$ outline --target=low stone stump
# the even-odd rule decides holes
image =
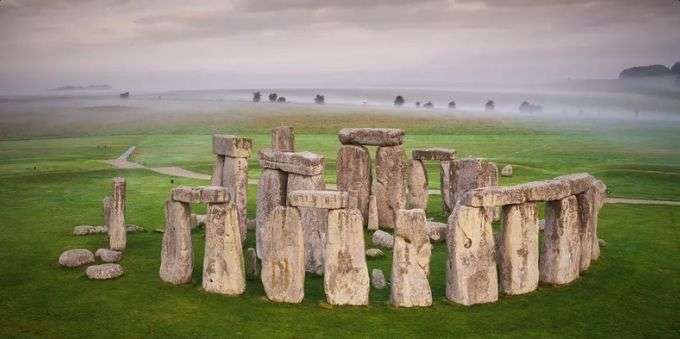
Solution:
[[[339,131],[338,135],[340,141],[344,146],[349,144],[356,145],[385,146],[395,146],[403,144],[404,135],[404,131],[400,129],[374,128],[344,128]]]
[[[271,148],[274,150],[289,152],[295,152],[295,137],[294,128],[289,126],[279,126],[272,128],[271,133]]]
[[[191,281],[193,266],[193,256],[190,219],[191,212],[189,203],[167,200],[165,206],[165,231],[163,234],[163,238],[161,254],[161,263],[159,271],[160,278],[164,281],[175,285],[187,283]]]
[[[387,232],[380,230],[378,230],[373,233],[372,238],[372,242],[374,245],[386,248],[393,248],[394,243],[394,239],[393,235]]]
[[[106,264],[97,265],[89,266],[86,270],[86,274],[89,279],[96,280],[103,280],[116,278],[123,275],[124,271],[121,265],[112,263],[108,263]]]
[[[368,214],[368,218],[367,229],[370,230],[378,230],[379,228],[378,212],[377,207],[377,203],[376,199],[374,195],[370,195],[369,197]]]
[[[122,252],[112,250],[108,249],[100,248],[95,253],[95,257],[99,258],[102,261],[106,263],[114,263],[119,262],[122,258]]]
[[[73,249],[62,252],[59,257],[58,261],[61,266],[72,268],[77,267],[94,262],[95,258],[91,251],[84,249]]]
[[[370,248],[366,250],[366,256],[370,258],[374,258],[381,257],[385,255],[383,251],[377,248]]]
[[[402,146],[393,146],[389,147],[378,147],[376,154],[376,179],[372,191],[376,198],[380,228],[381,227],[390,229],[394,227],[396,211],[406,207],[406,196],[407,184],[406,175],[407,169],[406,156]]]
[[[480,208],[457,205],[449,218],[449,228],[447,238],[448,255],[446,279],[446,294],[448,300],[465,305],[493,302],[498,299],[498,280],[495,255],[495,245],[492,230],[492,211]]]
[[[338,190],[349,192],[352,199],[356,199],[357,205],[355,207],[361,211],[364,219],[368,221],[369,205],[369,198],[371,190],[372,175],[370,154],[365,147],[358,145],[342,145],[337,154],[336,166],[337,184]]]
[[[321,190],[298,190],[296,191],[289,191],[287,201],[290,206],[299,207],[308,207],[326,209],[343,209],[348,207],[349,202],[348,193],[343,191]]]
[[[412,159],[424,161],[424,160],[445,161],[450,161],[455,159],[455,150],[451,149],[437,148],[428,148],[424,149],[418,149],[412,150]]]
[[[312,207],[298,207],[301,218],[305,247],[305,265],[307,272],[318,275],[322,275],[324,271],[324,248],[326,240],[326,227],[328,219],[328,211],[324,209]],[[297,174],[289,173],[287,187],[288,192],[292,192],[300,190],[325,190],[325,185],[323,175],[307,176]]]
[[[554,284],[565,284],[573,281],[579,277],[580,267],[580,255],[581,251],[580,236],[580,229],[578,207],[578,202],[575,196],[569,196],[561,200],[549,201],[546,205],[544,239],[541,249],[539,264],[540,270],[540,281],[545,283]]]
[[[227,135],[215,134],[213,137],[213,153],[217,155],[221,155],[234,158],[249,158],[251,154],[252,144],[252,140],[248,138],[240,137],[232,135]]]
[[[288,152],[276,151],[269,149],[262,149],[259,153],[261,167],[264,168],[277,169],[285,172],[309,176],[322,175],[324,168],[324,157],[310,152]]]
[[[425,164],[420,160],[411,160],[408,166],[407,173],[407,181],[408,185],[407,194],[407,208],[412,209],[426,209],[429,195],[428,188],[428,179]]]
[[[94,234],[96,234],[96,229],[94,226],[90,225],[78,225],[80,226],[75,226],[73,230],[73,235],[78,236]]]
[[[428,279],[431,250],[431,246],[427,232],[425,212],[421,209],[413,209],[411,210],[399,210],[396,217],[394,250],[393,255],[391,282],[391,303],[397,307],[432,306],[432,295]]]
[[[360,211],[356,209],[341,209],[328,211],[328,229],[325,253],[324,285],[326,297],[329,304],[336,305],[368,305],[370,284],[365,255],[363,232],[363,221]]]
[[[125,250],[126,246],[125,212],[125,205],[126,183],[124,178],[120,177],[116,177],[113,181],[112,188],[112,194],[110,202],[109,213],[107,219],[107,225],[109,241],[109,248],[115,250]]]
[[[256,249],[258,258],[263,259],[264,248],[269,244],[264,240],[269,237],[265,233],[267,220],[272,211],[277,207],[286,205],[286,195],[287,173],[274,169],[265,169],[262,170],[257,190],[256,217]]]
[[[261,276],[262,283],[268,299],[275,302],[300,303],[304,296],[305,261],[303,231],[300,213],[297,208],[279,206],[274,209],[267,220],[265,232],[268,238],[269,246],[264,247]]]
[[[238,222],[236,206],[232,203],[211,204],[207,208],[207,221],[205,227],[205,249],[204,253],[202,286],[204,291],[228,295],[239,295],[245,291],[245,271],[241,237]]]
[[[244,241],[247,233],[246,219],[247,215],[247,207],[248,163],[248,159],[243,157],[234,157],[226,156],[223,166],[222,179],[222,186],[226,188],[227,193],[229,194],[230,200],[234,205],[236,207],[238,224],[241,240]]]
[[[499,270],[501,291],[506,294],[513,295],[531,292],[538,287],[539,277],[539,235],[537,213],[535,203],[523,203],[523,204],[503,206],[502,217],[503,222],[501,239],[498,247],[499,251]]]

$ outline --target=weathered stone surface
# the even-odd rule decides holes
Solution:
[[[391,147],[378,147],[376,154],[376,180],[372,188],[372,192],[376,197],[380,227],[387,228],[393,228],[395,221],[396,211],[406,207],[406,198],[407,182],[406,178],[407,166],[405,153],[402,146],[393,146]]]
[[[304,294],[305,264],[303,231],[300,213],[297,208],[278,206],[271,213],[266,224],[264,233],[267,237],[268,246],[264,247],[261,276],[262,283],[268,299],[276,302],[299,303],[303,300]]]
[[[380,230],[376,230],[373,234],[372,237],[372,242],[374,245],[386,248],[393,248],[394,243],[394,239],[393,235],[384,231]]]
[[[508,164],[501,169],[501,176],[506,177],[512,177],[513,175],[513,166]]]
[[[223,135],[215,134],[213,137],[213,152],[214,154],[237,158],[246,158],[250,157],[252,146],[252,140],[248,138],[240,137],[232,135]]]
[[[217,186],[207,186],[200,188],[200,199],[202,203],[223,203],[231,201],[228,191],[225,187]]]
[[[453,208],[453,203],[454,187],[452,186],[451,173],[451,165],[452,161],[441,161],[440,164],[440,191],[442,202],[442,210],[444,214],[448,216],[451,212]]]
[[[476,207],[496,207],[513,204],[521,204],[526,202],[525,192],[523,186],[512,186],[506,187],[491,186],[468,190],[461,198],[460,203],[467,206]]]
[[[260,270],[259,263],[256,251],[254,248],[248,248],[246,251],[245,262],[246,278],[250,280],[256,279],[260,277]]]
[[[383,271],[379,269],[373,269],[371,273],[371,285],[376,289],[384,289],[386,286],[386,280]]]
[[[313,273],[319,275],[323,274],[324,268],[324,245],[326,241],[326,228],[328,215],[328,211],[324,209],[309,207],[299,207],[304,237],[305,251],[305,265],[307,272]],[[323,175],[310,176],[306,176],[295,174],[289,174],[288,179],[287,188],[289,192],[301,190],[325,190],[325,185]]]
[[[126,246],[125,211],[125,203],[126,183],[124,178],[120,177],[116,177],[113,179],[112,190],[112,194],[110,202],[110,207],[107,226],[109,241],[109,248],[116,250],[124,250]]]
[[[146,230],[142,227],[137,225],[131,224],[126,224],[126,226],[125,228],[127,233],[132,233],[145,232]]]
[[[201,192],[200,187],[179,186],[172,189],[171,194],[171,199],[178,202],[191,203],[201,203]]]
[[[310,207],[326,209],[338,209],[347,208],[348,204],[349,204],[348,193],[344,191],[318,190],[299,190],[295,191],[289,191],[287,201],[290,206],[301,207]]]
[[[242,241],[245,240],[247,232],[246,222],[247,212],[247,205],[248,165],[247,158],[239,158],[225,157],[225,160],[223,168],[222,183],[226,189],[230,198],[237,210],[238,225]]]
[[[102,226],[106,231],[107,235],[108,233],[108,229],[109,221],[111,210],[111,197],[107,196],[103,198],[102,203],[102,209],[103,213],[104,225]]]
[[[289,126],[279,126],[271,129],[271,146],[273,150],[288,152],[295,152],[295,139],[294,128]]]
[[[599,179],[595,179],[593,182],[593,188],[597,190],[602,196],[606,195],[607,191],[607,186],[600,180]]]
[[[366,261],[363,232],[363,221],[360,211],[356,209],[329,210],[328,219],[328,230],[325,254],[326,260],[324,274],[324,285],[327,302],[333,305],[368,305],[370,284]]]
[[[400,129],[374,128],[343,128],[338,132],[339,139],[342,144],[366,145],[377,146],[394,146],[403,144],[404,135],[404,131]]]
[[[370,154],[366,148],[362,146],[350,145],[342,145],[338,152],[336,164],[336,170],[338,190],[347,191],[353,200],[356,199],[356,206],[353,208],[358,208],[366,221],[368,218],[368,207],[372,178]]]
[[[537,213],[535,203],[524,203],[524,204],[504,206],[502,212],[503,227],[498,248],[500,283],[501,291],[506,294],[513,295],[531,292],[537,288],[539,280],[539,268],[538,264],[539,248],[539,236]]]
[[[591,188],[596,180],[593,176],[588,173],[575,173],[577,174],[572,174],[556,177],[555,180],[565,180],[569,183],[571,190],[571,195],[576,195],[584,192]]]
[[[576,196],[578,204],[580,232],[580,242],[581,246],[580,261],[580,272],[587,270],[590,266],[591,262],[596,259],[592,256],[595,251],[599,252],[599,244],[597,240],[596,230],[598,222],[599,212],[602,205],[602,195],[593,186],[590,189]],[[593,247],[597,247],[596,251]]]
[[[456,152],[452,149],[436,148],[428,148],[424,149],[418,149],[412,150],[412,160],[424,160],[447,161],[454,160]]]
[[[95,234],[96,233],[96,229],[94,226],[90,225],[78,225],[80,226],[75,226],[73,230],[73,235],[80,236],[84,235]]]
[[[410,160],[407,171],[407,181],[408,185],[407,192],[407,208],[414,209],[426,209],[429,195],[428,188],[428,180],[425,165],[421,160]]]
[[[571,187],[568,181],[564,180],[547,180],[543,181],[537,181],[519,185],[524,190],[526,199],[528,201],[547,201],[564,199],[571,194]]]
[[[448,228],[448,224],[444,223],[437,222],[431,221],[427,221],[426,226],[428,235],[431,242],[445,242],[447,237]]]
[[[216,155],[216,157],[215,164],[213,169],[213,173],[211,177],[211,185],[214,186],[222,186],[222,175],[225,157],[224,155]]]
[[[108,232],[107,228],[104,226],[95,226],[95,234],[107,234]]]
[[[123,275],[124,271],[121,265],[113,263],[108,263],[106,264],[97,265],[89,266],[86,270],[86,274],[89,279],[98,280],[103,280],[116,278]]]
[[[493,186],[497,186],[498,180],[497,176],[498,172],[496,165],[488,160],[477,158],[465,158],[452,162],[450,170],[451,190],[451,200],[454,207],[467,191],[478,188]]]
[[[191,236],[190,213],[190,204],[171,200],[167,200],[165,206],[165,230],[163,237],[161,256],[161,265],[159,271],[159,276],[163,281],[174,284],[183,284],[191,281],[193,266],[193,254]]]
[[[410,210],[398,210],[395,228],[395,237],[391,275],[391,303],[397,307],[432,306],[432,295],[428,280],[431,251],[431,246],[427,232],[425,212],[421,209],[414,209]]]
[[[378,230],[379,228],[378,212],[377,207],[377,203],[376,199],[374,195],[370,195],[369,197],[368,212],[368,218],[367,229],[370,230]]]
[[[599,210],[603,207],[606,196],[606,186],[600,180],[596,180],[594,188],[599,194],[595,196],[595,207],[593,217],[592,219],[593,223],[593,243],[592,247],[591,260],[598,260],[600,255],[600,243],[598,240],[598,230]]]
[[[259,152],[260,160],[260,164],[262,168],[278,169],[286,172],[309,176],[323,174],[324,166],[324,160],[323,156],[309,152],[288,152],[276,151],[269,149],[263,149]]]
[[[578,278],[580,269],[580,259],[581,247],[579,234],[580,230],[578,210],[578,203],[575,196],[568,196],[566,199],[551,201],[546,204],[545,217],[546,223],[544,233],[544,240],[541,247],[540,260],[540,281],[545,283],[556,284],[566,284]]]
[[[206,186],[196,187],[180,186],[172,189],[171,199],[178,202],[191,203],[223,203],[231,201],[228,190],[224,187],[216,186]]]
[[[77,267],[86,264],[94,262],[95,258],[91,251],[84,249],[73,249],[62,252],[59,257],[58,261],[61,266],[68,267]]]
[[[106,263],[112,263],[119,262],[122,258],[122,252],[118,251],[111,250],[103,248],[99,248],[95,253],[95,257],[99,258],[102,261]]]
[[[495,245],[492,230],[492,212],[483,208],[479,208],[457,205],[449,218],[449,230],[447,236],[448,257],[447,264],[447,282],[446,291],[447,299],[465,305],[493,302],[498,299],[498,280],[495,255]]]
[[[271,212],[276,206],[286,206],[286,196],[287,174],[281,171],[273,169],[262,169],[260,179],[258,183],[256,203],[256,249],[259,259],[263,258],[264,249],[269,243],[264,239],[268,239],[268,235],[265,233],[267,220]]]
[[[204,291],[228,295],[239,295],[245,291],[245,270],[240,231],[238,223],[236,206],[232,203],[208,204],[207,213],[207,221],[205,227],[205,249],[204,253],[202,286]]]
[[[375,248],[370,248],[366,250],[366,256],[371,258],[380,257],[384,256],[384,252],[382,250]]]

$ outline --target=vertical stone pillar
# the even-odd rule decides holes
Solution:
[[[419,209],[426,210],[429,195],[428,188],[428,182],[427,173],[424,162],[420,160],[411,160],[408,166],[407,174],[408,182],[407,208],[412,209]]]
[[[203,277],[202,284],[204,291],[228,295],[239,295],[245,291],[245,272],[240,230],[239,228],[236,207],[231,203],[208,203],[205,231],[205,248],[203,264]]]
[[[457,205],[458,200],[469,190],[484,187],[493,186],[497,186],[497,166],[492,162],[483,159],[473,158],[463,158],[465,159],[455,160],[451,165],[450,171],[451,187],[451,195],[454,206]]]
[[[503,206],[502,213],[502,234],[499,246],[499,270],[501,291],[506,294],[513,295],[531,292],[538,287],[539,277],[539,238],[538,221],[535,202]]]
[[[165,204],[165,230],[163,236],[161,255],[161,264],[159,272],[159,276],[163,281],[174,284],[183,284],[191,281],[193,266],[193,257],[190,218],[191,212],[189,203],[168,200]]]
[[[425,212],[421,209],[413,209],[411,210],[398,210],[396,218],[391,283],[391,303],[397,307],[432,306],[432,295],[428,279],[431,251],[431,246],[427,232]]]
[[[246,221],[247,215],[247,189],[248,179],[247,175],[248,171],[248,162],[247,158],[241,157],[233,157],[225,156],[223,168],[222,181],[222,186],[226,188],[236,208],[238,217],[238,224],[240,235],[242,240],[245,240],[247,229]]]
[[[470,207],[457,204],[448,220],[449,226],[447,233],[447,240],[448,254],[446,279],[447,279],[446,291],[447,299],[465,305],[493,302],[498,299],[498,280],[495,253],[495,245],[492,230],[492,212],[483,208]]]
[[[324,248],[326,241],[326,227],[328,219],[328,210],[312,207],[299,207],[298,209],[300,214],[303,232],[304,241],[305,263],[306,271],[318,275],[322,275],[324,271]],[[325,190],[325,184],[323,174],[309,176],[291,173],[288,174],[287,191],[290,192],[300,190]]]
[[[362,215],[358,209],[339,209],[328,211],[328,231],[325,252],[326,260],[324,274],[324,285],[326,297],[329,304],[336,305],[368,305],[369,298],[370,281],[365,256]]]
[[[276,302],[299,303],[303,300],[304,294],[305,265],[304,260],[304,243],[300,213],[297,208],[279,206],[273,210],[266,224],[266,232],[269,236],[270,244],[264,248],[261,275],[262,283],[268,299]]]
[[[360,210],[364,219],[368,220],[368,206],[372,179],[370,154],[364,146],[356,145],[342,145],[338,152],[336,164],[337,182],[338,190],[347,191],[350,196],[350,201],[356,200],[357,204],[356,208]]]
[[[289,152],[295,152],[295,139],[294,128],[289,126],[280,126],[272,129],[271,132],[272,150],[282,151]]]
[[[222,176],[224,166],[225,156],[221,155],[216,155],[216,159],[214,168],[213,173],[211,179],[211,185],[214,186],[222,186]]]
[[[578,210],[578,203],[575,196],[570,196],[560,200],[550,201],[546,204],[544,238],[540,255],[540,281],[552,284],[566,284],[578,278],[580,269],[580,255],[581,251],[580,236],[580,230]]]
[[[376,199],[375,195],[370,195],[369,199],[368,218],[367,229],[370,230],[377,230],[379,229],[379,225],[377,205]]]
[[[453,208],[452,197],[454,193],[454,187],[452,187],[451,170],[451,165],[453,161],[440,161],[440,188],[442,203],[442,210],[444,214],[448,216],[451,212]]]
[[[379,146],[376,153],[376,180],[372,191],[376,198],[380,226],[386,228],[394,228],[396,211],[405,208],[406,204],[406,171],[407,169],[406,156],[402,145],[395,146]]]
[[[597,193],[594,197],[594,206],[592,218],[593,226],[592,225],[593,233],[593,239],[591,256],[591,260],[595,261],[599,259],[600,253],[599,239],[597,231],[598,231],[599,213],[600,209],[603,207],[606,196],[606,186],[601,180],[596,180],[594,186],[596,189]]]
[[[261,174],[257,189],[256,216],[256,249],[257,255],[261,260],[265,248],[269,243],[267,234],[265,233],[267,220],[271,212],[278,206],[286,206],[286,197],[287,173],[274,169],[263,168]]]
[[[126,183],[124,178],[120,177],[115,177],[112,186],[112,195],[107,227],[109,239],[109,249],[121,251],[126,249],[125,209],[126,191]]]

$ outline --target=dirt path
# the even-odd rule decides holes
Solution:
[[[147,167],[137,163],[129,161],[129,157],[135,152],[137,146],[132,146],[117,158],[110,160],[103,160],[102,162],[109,164],[118,169],[146,169],[161,174],[170,176],[181,177],[203,180],[210,180],[212,175],[190,171],[177,166],[159,167]],[[625,204],[654,205],[680,206],[680,201],[656,200],[617,198],[607,198],[604,202],[611,204]],[[441,194],[439,189],[428,189],[430,195],[439,195]],[[251,177],[248,181],[248,185],[257,185],[259,180]],[[327,189],[335,189],[338,187],[334,184],[326,184]]]

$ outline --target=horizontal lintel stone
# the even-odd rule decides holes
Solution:
[[[556,180],[566,180],[569,182],[571,189],[571,194],[574,195],[582,193],[593,187],[594,181],[596,180],[593,176],[588,173],[576,173],[557,177]]]
[[[400,129],[374,128],[343,128],[338,132],[339,139],[342,144],[368,145],[373,146],[392,146],[401,145],[404,140],[404,130]]]
[[[490,186],[467,191],[461,199],[461,203],[467,206],[476,207],[494,207],[515,204],[520,204],[526,202],[525,190],[520,186],[498,187],[500,186]]]
[[[568,180],[556,180],[549,180],[530,182],[525,184],[519,185],[524,191],[527,202],[540,201],[551,201],[563,199],[571,195],[571,186]]]
[[[222,155],[234,158],[246,158],[250,157],[252,146],[252,140],[248,138],[231,135],[225,135],[215,134],[213,137],[213,153],[215,154]]]
[[[276,151],[269,149],[264,149],[259,152],[260,159],[260,163],[263,168],[267,168],[280,170],[286,172],[309,176],[322,174],[324,167],[324,157],[315,153],[307,152],[290,152]]]
[[[412,150],[412,160],[424,160],[447,161],[454,160],[455,158],[456,151],[452,149],[436,148],[428,148],[424,149],[418,149]]]
[[[298,191],[293,191],[288,194],[288,202],[291,206],[300,207],[310,207],[326,209],[340,209],[347,208],[349,202],[348,193],[344,191],[320,190],[296,190]]]
[[[229,202],[230,198],[226,188],[219,186],[191,187],[185,186],[180,186],[172,189],[172,200],[180,202],[191,203],[224,203]]]

